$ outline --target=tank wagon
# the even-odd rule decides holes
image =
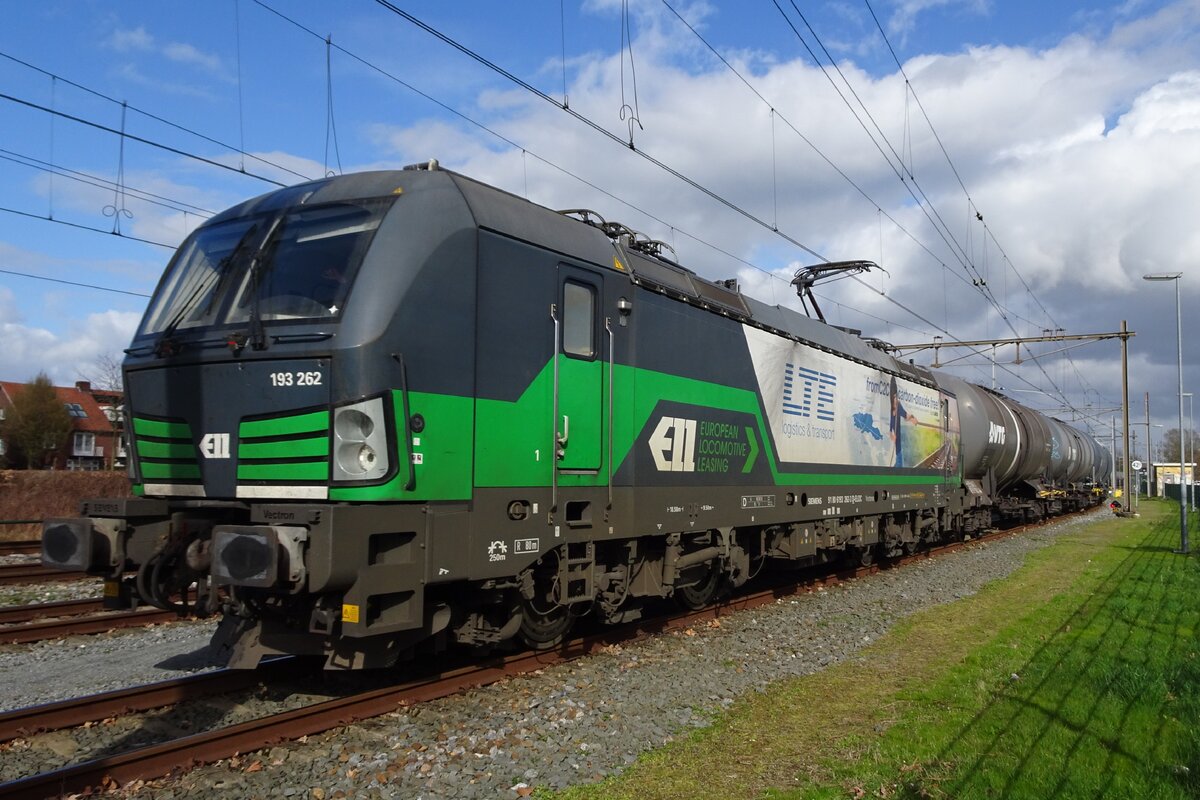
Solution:
[[[488,647],[517,637],[536,647],[554,646],[582,613],[613,623],[636,618],[650,599],[672,597],[685,606],[704,605],[723,587],[744,584],[769,560],[796,564],[893,556],[928,542],[1093,504],[1109,470],[1108,454],[1085,434],[986,389],[894,359],[850,333],[741,294],[733,284],[707,281],[666,257],[662,246],[587,212],[556,212],[430,164],[415,168],[334,177],[262,195],[218,215],[190,234],[167,267],[124,361],[134,498],[87,500],[79,518],[48,520],[43,535],[43,563],[105,576],[110,606],[139,603],[224,617],[216,635],[234,667],[253,667],[267,653],[319,654],[330,669],[384,666],[454,644]]]

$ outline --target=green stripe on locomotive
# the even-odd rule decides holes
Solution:
[[[191,428],[187,423],[178,421],[144,419],[135,416],[132,421],[133,433],[133,447],[142,480],[174,482],[193,482],[201,480],[201,473],[196,450],[193,444]]]
[[[409,392],[409,414],[422,416],[425,425],[420,433],[413,433],[415,487],[406,491],[407,475],[403,470],[387,484],[365,487],[330,487],[331,501],[470,500],[473,488],[549,488],[556,464],[552,438],[554,364],[548,362],[515,402],[417,392]],[[753,484],[751,473],[762,460],[774,485],[787,486],[959,484],[959,475],[946,477],[891,470],[881,474],[788,470],[778,464],[756,392],[623,365],[613,365],[613,451],[614,473],[633,457],[643,432],[663,402],[747,415],[753,422],[745,427],[745,455],[732,459],[725,477],[728,485]],[[570,421],[570,443],[595,442],[595,468],[558,474],[559,487],[602,487],[607,485],[607,362],[564,359],[559,365],[560,405],[572,399],[584,404],[589,398],[570,398],[573,386],[598,387],[591,413]],[[398,430],[403,431],[404,395],[394,390],[391,403]],[[396,459],[408,458],[402,439],[397,444]],[[639,474],[639,485],[648,482]]]
[[[264,481],[283,484],[298,482],[323,482],[329,480],[330,462],[330,413],[327,409],[311,412],[243,421],[239,424],[236,473],[238,481]]]

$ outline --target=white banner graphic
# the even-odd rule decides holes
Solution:
[[[947,449],[940,392],[922,385],[755,328],[743,327],[781,462],[869,466],[942,468],[946,463]]]

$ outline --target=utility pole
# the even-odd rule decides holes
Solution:
[[[1146,495],[1148,498],[1154,496],[1152,484],[1152,464],[1151,449],[1152,435],[1150,425],[1150,400],[1148,390],[1145,394],[1145,409],[1147,433],[1147,439],[1146,443],[1147,451],[1146,471],[1147,477],[1147,491]]]
[[[1138,503],[1138,496],[1140,492],[1140,478],[1135,477],[1133,485],[1134,509],[1136,510]],[[1133,447],[1135,450],[1137,446],[1136,439],[1136,431],[1131,432],[1133,443]]]
[[[1127,321],[1122,320],[1121,327],[1122,400],[1123,416],[1124,490],[1127,505],[1131,485],[1130,480],[1131,476],[1130,463],[1130,428],[1128,382],[1128,360],[1127,356],[1128,342],[1128,336]]]
[[[1110,452],[1112,456],[1111,461],[1111,476],[1110,485],[1115,491],[1116,485],[1116,457],[1117,453],[1116,440],[1116,417],[1112,417],[1111,442]]]

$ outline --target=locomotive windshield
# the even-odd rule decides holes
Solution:
[[[290,208],[264,215],[234,219],[198,229],[182,245],[174,263],[151,302],[138,334],[143,335],[258,321],[263,323],[336,318],[340,314],[354,274],[393,198]]]

